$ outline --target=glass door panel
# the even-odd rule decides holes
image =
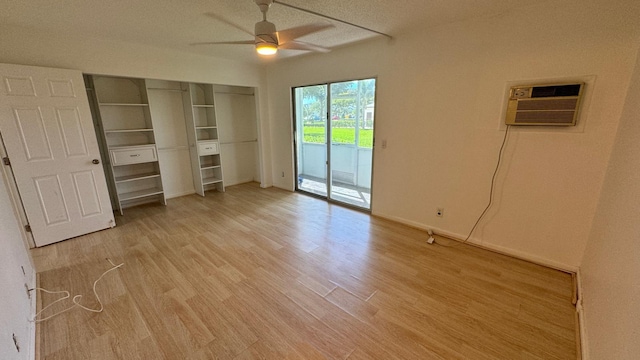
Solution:
[[[330,84],[330,123],[329,132],[330,136],[329,163],[329,199],[370,210],[373,145],[373,133],[375,102],[375,79],[362,80],[350,81]]]
[[[294,106],[296,126],[296,176],[297,182],[296,189],[325,197],[327,196],[327,89],[327,85],[310,86],[294,88]]]

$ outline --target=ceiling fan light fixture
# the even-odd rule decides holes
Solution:
[[[256,50],[258,54],[267,56],[274,55],[277,53],[278,48],[277,44],[266,42],[256,43]]]

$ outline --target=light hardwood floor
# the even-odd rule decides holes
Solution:
[[[95,314],[76,309],[39,324],[39,359],[496,359],[576,359],[574,312],[570,275],[465,245],[450,248],[427,244],[424,232],[306,196],[275,189],[261,189],[256,183],[229,187],[226,193],[211,192],[204,198],[194,195],[170,200],[166,206],[151,205],[128,209],[116,228],[32,250],[42,288],[71,290],[72,294],[84,294],[83,305],[98,306],[91,293],[92,282],[110,267],[106,257],[125,266],[106,275],[96,289],[106,304],[104,313]],[[39,294],[43,306],[51,302],[55,295]]]

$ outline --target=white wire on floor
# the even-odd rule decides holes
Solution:
[[[70,292],[65,290],[59,291],[52,291],[42,288],[37,287],[30,290],[36,290],[51,294],[65,294],[64,296],[54,301],[37,312],[30,321],[37,323],[44,321],[71,310],[76,307],[78,307],[90,312],[99,313],[104,310],[104,306],[96,290],[97,283],[108,273],[123,266],[124,262],[116,266],[109,258],[105,259],[113,266],[104,272],[93,284],[93,292],[99,304],[100,304],[99,309],[92,309],[80,304],[82,297],[80,294],[76,295],[72,298],[73,305],[65,309],[44,318],[39,319],[38,317],[45,311],[53,305],[70,297]]]

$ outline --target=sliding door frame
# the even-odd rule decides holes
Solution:
[[[300,88],[318,86],[326,86],[327,90],[327,97],[329,96],[328,92],[330,83],[320,83],[316,84],[303,85],[291,87],[292,120],[293,128],[293,143],[294,165],[294,190],[310,196],[329,201],[329,189],[328,185],[326,186],[327,190],[327,194],[325,195],[318,194],[300,189],[299,185],[298,176],[299,167],[298,166],[299,157],[300,155],[298,151],[299,142],[298,135],[299,135],[298,131],[303,131],[302,129],[298,129],[297,122],[296,93],[296,89]],[[325,163],[325,173],[329,173],[329,153],[327,149],[327,152]],[[327,133],[325,133],[325,147],[328,148],[329,144],[326,143],[327,137]],[[328,111],[329,103],[327,103],[327,108],[325,110],[328,122]],[[300,136],[305,136],[302,132]],[[327,177],[326,181],[328,182],[329,178]],[[327,129],[330,126],[326,125]]]
[[[294,187],[295,191],[333,203],[363,212],[368,213],[372,213],[373,203],[373,184],[376,141],[375,142],[377,105],[378,99],[378,76],[371,76],[362,78],[343,80],[336,80],[327,82],[295,86],[291,87],[291,94],[293,134],[294,176]],[[369,209],[337,200],[331,198],[332,181],[331,158],[332,129],[330,116],[331,112],[331,84],[355,81],[362,81],[364,80],[375,80],[374,101],[374,113],[372,146],[371,165],[371,177]],[[300,189],[298,181],[298,163],[299,159],[298,146],[300,145],[298,136],[305,134],[297,133],[303,129],[298,129],[297,120],[296,96],[295,91],[299,88],[311,87],[313,86],[326,86],[326,131],[325,135],[326,157],[325,165],[326,177],[326,188],[327,194],[325,196]],[[358,145],[358,139],[356,139],[356,149]]]

